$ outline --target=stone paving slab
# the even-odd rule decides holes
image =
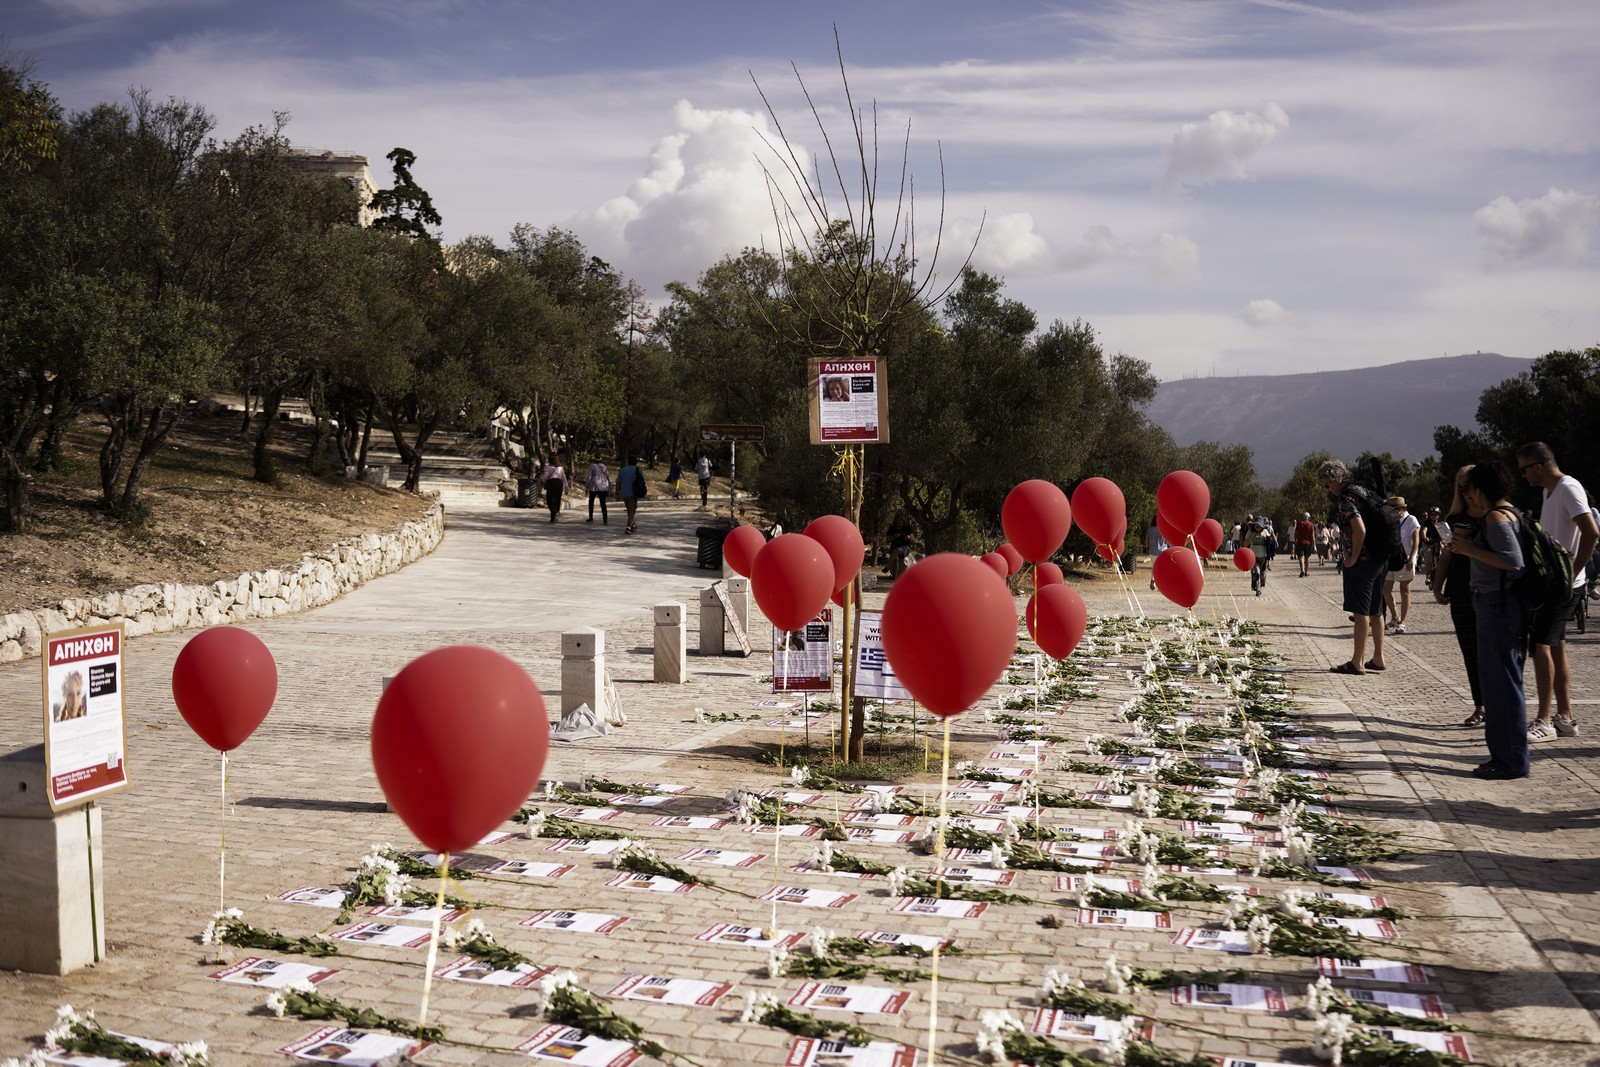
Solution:
[[[412,847],[408,832],[385,808],[369,763],[367,733],[381,678],[439,644],[484,643],[523,663],[557,705],[560,631],[601,625],[630,724],[610,737],[553,749],[546,776],[574,783],[585,774],[692,784],[697,812],[736,785],[778,787],[777,773],[741,758],[751,741],[775,742],[778,732],[761,725],[695,723],[693,711],[755,713],[770,657],[690,659],[691,681],[678,687],[652,685],[650,604],[671,598],[687,605],[692,648],[699,590],[713,575],[693,567],[697,513],[662,507],[642,516],[640,534],[509,510],[455,513],[436,554],[312,614],[251,624],[280,662],[279,701],[259,732],[236,753],[230,785],[227,901],[257,925],[299,936],[321,929],[332,914],[272,899],[293,886],[341,883],[373,841]],[[1342,754],[1340,808],[1403,835],[1415,855],[1377,868],[1381,894],[1417,917],[1402,924],[1408,958],[1428,963],[1481,1061],[1528,1066],[1600,1060],[1600,985],[1593,931],[1599,916],[1593,734],[1538,746],[1533,780],[1484,784],[1464,773],[1480,759],[1481,739],[1460,728],[1465,690],[1445,608],[1416,605],[1410,634],[1392,641],[1390,672],[1352,679],[1324,673],[1347,652],[1348,636],[1331,568],[1302,581],[1274,575],[1263,598],[1248,598],[1244,575],[1214,567],[1198,616],[1238,612],[1262,623],[1304,702],[1304,718]],[[617,1001],[655,1039],[706,1064],[781,1064],[790,1036],[737,1021],[746,990],[791,994],[801,980],[767,978],[765,954],[694,941],[715,920],[766,925],[773,906],[752,899],[778,883],[859,893],[840,913],[778,905],[779,927],[954,934],[974,955],[947,957],[941,968],[940,1048],[970,1058],[979,1012],[1002,1008],[1028,1015],[1045,968],[1062,965],[1092,982],[1107,954],[1142,965],[1187,969],[1243,965],[1290,989],[1293,1008],[1311,974],[1304,959],[1256,956],[1236,961],[1171,945],[1165,932],[1075,927],[1051,873],[1019,871],[1015,888],[1040,903],[991,907],[980,920],[939,920],[893,912],[883,882],[791,873],[812,843],[784,838],[775,854],[772,835],[652,827],[656,812],[626,813],[614,822],[670,860],[694,845],[767,854],[755,868],[705,870],[726,889],[667,895],[611,889],[602,857],[577,855],[567,878],[461,882],[500,939],[544,963],[569,967],[596,993],[636,972],[733,981],[736,993],[713,1009]],[[273,1051],[315,1028],[260,1012],[261,992],[209,981],[197,935],[217,906],[218,757],[192,736],[169,702],[170,666],[187,635],[162,635],[128,642],[129,767],[135,788],[104,802],[108,960],[65,978],[0,974],[0,1055],[21,1055],[49,1025],[58,1002],[93,1008],[114,1029],[175,1040],[208,1039],[217,1064],[287,1062]],[[1140,1010],[1210,1032],[1161,1027],[1157,1041],[1175,1051],[1311,1062],[1303,1017],[1172,1006],[1161,995],[1142,994]],[[539,1029],[526,992],[436,982],[429,1016],[457,1039],[508,1048]],[[344,971],[325,988],[345,1002],[415,1018],[424,953],[365,945],[329,962]],[[0,668],[0,746],[9,751],[38,740],[38,664]],[[567,934],[518,928],[515,921],[539,909],[577,907],[629,916],[612,935]],[[861,1020],[889,1038],[920,1045],[928,1022],[928,983],[917,983],[899,1020]],[[1063,726],[1070,737],[1123,732],[1109,698],[1086,701]],[[1581,719],[1597,693],[1592,637],[1572,641]],[[438,1045],[424,1059],[441,1064],[527,1062],[513,1053]],[[957,746],[981,756],[999,732],[972,714],[956,721]],[[1094,615],[1128,610],[1129,599],[1109,581],[1082,587]],[[547,842],[518,840],[483,850],[504,858],[548,860]],[[1088,810],[1056,821],[1120,828],[1126,813]],[[1140,574],[1132,587],[1145,611],[1163,619],[1177,610],[1147,591]],[[850,843],[852,854],[907,863],[904,848]],[[1216,906],[1178,905],[1174,926],[1217,919]],[[1047,915],[1068,921],[1056,931],[1038,925]],[[849,802],[830,793],[822,811]]]

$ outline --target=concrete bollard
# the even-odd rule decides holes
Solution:
[[[43,744],[0,757],[0,887],[0,969],[61,975],[105,959],[105,945],[101,810],[92,803],[52,813],[47,798]]]
[[[658,683],[684,683],[687,677],[686,650],[686,608],[682,602],[662,602],[654,606],[654,681]]]
[[[715,588],[707,587],[700,592],[699,649],[701,655],[723,655],[725,651],[725,613]]]
[[[604,721],[607,711],[605,679],[604,631],[591,628],[562,633],[562,695],[561,712],[563,716],[584,704],[588,705],[598,719]]]

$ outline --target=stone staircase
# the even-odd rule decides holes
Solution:
[[[492,456],[489,438],[459,433],[439,432],[430,437],[423,462],[419,491],[437,495],[446,508],[492,508],[514,504],[513,494],[506,491],[503,486],[514,484],[513,472]],[[405,468],[397,451],[392,448],[378,448],[376,432],[373,446],[369,449],[367,460],[369,467],[385,465],[388,469],[385,485],[398,489],[405,481]]]

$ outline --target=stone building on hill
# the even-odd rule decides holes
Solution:
[[[367,157],[360,155],[339,155],[330,150],[290,149],[286,157],[290,165],[304,172],[348,181],[356,192],[360,204],[358,220],[362,227],[369,226],[377,214],[368,205],[379,189],[370,173]]]

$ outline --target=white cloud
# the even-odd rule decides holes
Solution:
[[[1198,258],[1197,248],[1194,242],[1181,234],[1163,233],[1155,241],[1139,244],[1119,238],[1110,227],[1103,224],[1092,226],[1084,232],[1081,245],[1065,251],[1057,260],[1057,267],[1066,270],[1080,270],[1117,262],[1146,264],[1162,274],[1178,272],[1194,268]]]
[[[1219,111],[1209,116],[1205,122],[1183,124],[1167,151],[1168,165],[1159,185],[1162,192],[1169,192],[1185,187],[1211,184],[1220,179],[1245,180],[1248,176],[1244,166],[1248,159],[1289,126],[1288,116],[1279,105],[1268,101],[1260,114]]]
[[[1250,301],[1236,316],[1251,327],[1259,327],[1283,321],[1287,314],[1286,310],[1275,300],[1262,298]]]
[[[1551,187],[1544,196],[1513,201],[1503,194],[1474,213],[1474,225],[1480,239],[1485,262],[1491,265],[1536,258],[1576,261],[1587,253],[1589,234],[1600,214],[1600,201],[1595,196]]]
[[[111,18],[172,8],[210,6],[218,5],[222,0],[46,0],[46,6],[56,9],[69,16],[85,16],[93,18]]]
[[[972,248],[971,265],[979,270],[1000,275],[1029,275],[1049,267],[1050,251],[1045,238],[1036,232],[1033,214],[1026,212],[1013,212],[990,217],[984,223],[980,237],[974,224],[961,222],[952,225],[940,259],[944,260],[946,254],[964,256]],[[972,246],[975,235],[978,243]]]

